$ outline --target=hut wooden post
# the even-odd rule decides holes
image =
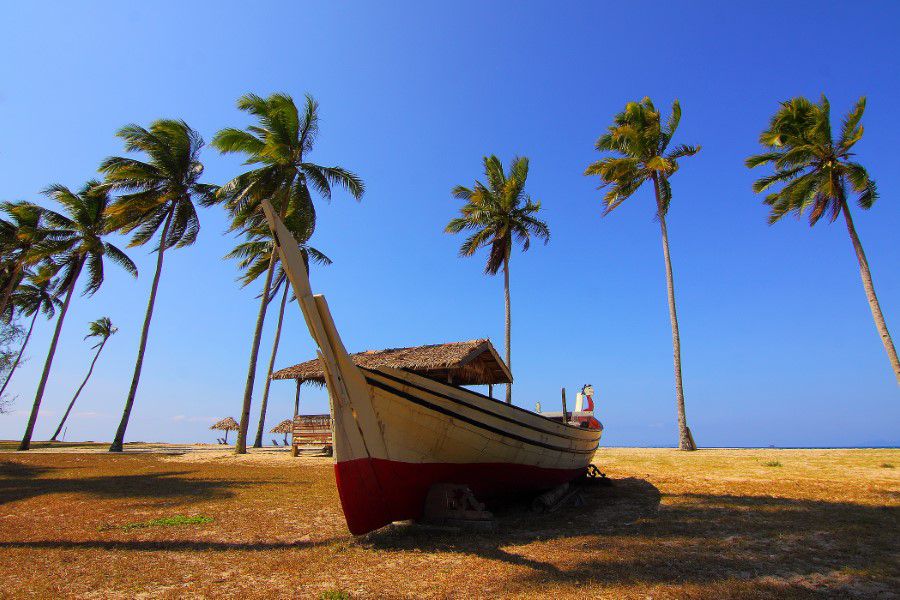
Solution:
[[[568,419],[566,403],[566,389],[563,387],[561,390],[562,413],[563,415],[563,423],[568,423]]]
[[[299,413],[300,391],[301,385],[301,380],[296,378],[296,387],[294,409],[294,420],[296,423],[296,419]],[[295,442],[293,431],[293,427],[292,426],[291,443],[291,456],[296,457],[299,455],[298,448]]]
[[[489,396],[492,400],[493,398],[493,384],[490,384],[488,386]]]
[[[224,439],[226,445],[227,444],[228,432],[230,431],[226,429],[225,431],[225,435]]]

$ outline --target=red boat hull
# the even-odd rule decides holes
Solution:
[[[336,483],[349,530],[355,535],[364,534],[396,521],[420,518],[429,488],[435,483],[449,483],[467,485],[480,501],[515,493],[545,490],[569,481],[585,473],[587,468],[567,469],[554,469],[518,464],[496,463],[412,463],[372,458],[363,458],[335,463]]]

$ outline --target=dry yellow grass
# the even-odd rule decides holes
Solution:
[[[83,446],[62,451],[0,454],[0,594],[4,597],[184,597],[317,598],[324,590],[342,590],[357,598],[606,597],[610,598],[895,597],[900,589],[897,540],[900,499],[900,450],[704,450],[694,453],[655,449],[613,449],[600,451],[597,462],[616,482],[616,486],[589,488],[587,506],[536,517],[522,505],[500,509],[498,532],[453,534],[397,525],[356,540],[346,532],[328,459],[295,459],[277,452],[236,457],[215,448],[177,456],[148,453],[105,454]],[[175,517],[212,517],[181,524]]]

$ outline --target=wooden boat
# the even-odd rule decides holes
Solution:
[[[336,482],[348,527],[353,534],[364,534],[395,521],[420,518],[428,490],[437,483],[466,484],[481,501],[503,495],[548,489],[585,474],[598,446],[603,427],[592,429],[559,422],[468,390],[402,370],[389,368],[367,369],[356,366],[343,346],[324,297],[312,294],[306,269],[295,240],[274,212],[269,202],[263,202],[264,213],[277,241],[279,254],[323,365],[331,405]]]

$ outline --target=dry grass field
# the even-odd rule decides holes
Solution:
[[[448,598],[565,597],[652,598],[837,597],[888,598],[900,596],[900,521],[900,450],[702,450],[692,454],[660,449],[604,449],[598,455],[598,463],[615,481],[615,486],[589,488],[586,506],[535,516],[523,505],[498,508],[498,531],[454,533],[400,525],[354,539],[343,524],[329,459],[292,458],[276,450],[237,457],[220,450],[132,446],[123,455],[107,455],[100,446],[80,445],[45,450],[39,449],[28,453],[0,452],[0,595],[4,597],[157,598],[314,598],[345,593],[352,598]]]

